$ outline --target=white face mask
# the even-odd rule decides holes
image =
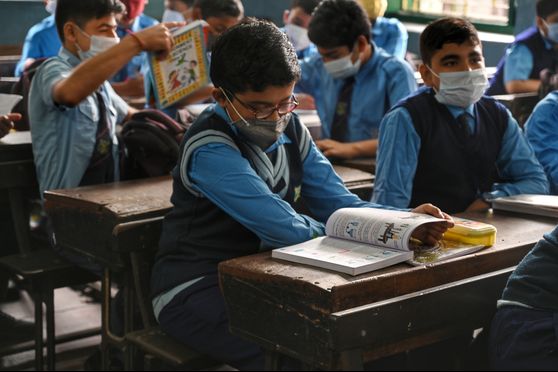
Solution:
[[[303,50],[307,48],[311,45],[311,41],[308,37],[308,30],[304,28],[297,25],[291,24],[287,24],[285,27],[285,32],[289,38],[294,47],[297,52]]]
[[[485,68],[482,68],[470,71],[465,71],[437,74],[430,69],[430,67],[426,66],[434,75],[440,79],[440,87],[435,97],[439,103],[466,108],[479,101],[482,97],[488,85],[488,80]]]
[[[182,13],[169,9],[165,9],[165,10],[162,17],[162,21],[163,23],[168,22],[184,22],[186,21]]]
[[[54,14],[56,9],[57,1],[58,0],[48,0],[46,4],[45,9],[49,14]]]
[[[545,25],[546,25],[548,30],[547,33],[547,39],[548,39],[554,43],[558,43],[558,23],[547,23],[544,19],[543,21]]]
[[[105,51],[116,45],[120,42],[120,38],[116,37],[116,38],[94,35],[89,35],[83,31],[84,30],[79,29],[82,34],[86,36],[90,39],[90,46],[89,50],[85,51],[81,50],[81,49],[77,43],[76,44],[78,51],[79,56],[82,61],[86,59],[91,58],[96,55]]]
[[[360,68],[361,64],[360,57],[354,64],[351,59],[352,54],[348,55],[336,60],[324,63],[324,66],[327,72],[335,79],[343,79],[357,74]]]

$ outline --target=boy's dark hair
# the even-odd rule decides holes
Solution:
[[[311,15],[314,10],[320,2],[322,0],[293,0],[291,4],[290,10],[295,8],[298,7],[302,8],[305,13],[309,15]]]
[[[545,19],[549,16],[553,14],[558,12],[558,0],[538,0],[536,6],[536,15],[540,17]]]
[[[232,27],[220,36],[215,43],[211,56],[210,73],[211,79],[215,86],[223,88],[226,92],[234,94],[249,90],[260,92],[271,86],[284,86],[297,81],[300,77],[301,73],[296,53],[286,34],[270,22],[248,18],[237,25]]]
[[[323,0],[314,10],[312,19],[309,25],[308,34],[310,40],[319,47],[331,49],[342,46],[347,46],[351,51],[359,36],[364,35],[368,41],[371,35],[371,25],[367,15],[363,8],[355,0]]]
[[[242,4],[240,0],[196,0],[195,7],[198,7],[200,9],[202,18],[206,20],[211,17],[231,17],[238,18],[244,16],[244,9]]]
[[[125,6],[118,0],[58,0],[56,8],[55,19],[58,34],[62,42],[64,42],[64,33],[63,29],[65,24],[69,21],[75,22],[79,27],[83,29],[86,23],[91,20],[101,18],[111,14],[119,14],[125,11]]]
[[[420,37],[420,52],[423,63],[430,65],[433,55],[442,48],[444,44],[451,43],[462,44],[469,41],[476,45],[481,43],[477,31],[471,22],[461,18],[447,17],[432,22],[425,28]]]

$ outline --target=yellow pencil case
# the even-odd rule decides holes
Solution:
[[[456,217],[452,217],[455,223],[455,226],[447,231],[444,235],[444,240],[451,240],[465,243],[478,245],[491,246],[495,243],[497,229],[492,225],[480,222]]]

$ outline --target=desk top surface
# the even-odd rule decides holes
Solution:
[[[553,229],[557,223],[557,219],[497,212],[499,213],[467,213],[460,216],[495,225],[498,231],[495,245],[476,253],[424,266],[412,267],[406,264],[401,264],[357,276],[353,276],[306,265],[293,263],[271,258],[270,252],[229,260],[221,263],[219,267],[221,280],[234,280],[272,285],[275,289],[281,288],[287,297],[292,296],[306,302],[303,298],[314,298],[317,307],[322,306],[330,311],[337,311],[413,292],[516,265],[521,259],[542,236]]]

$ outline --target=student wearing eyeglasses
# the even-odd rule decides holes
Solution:
[[[178,164],[173,171],[173,210],[165,217],[158,255],[152,273],[151,285],[154,313],[164,331],[195,350],[241,370],[261,370],[264,366],[261,348],[230,333],[225,304],[219,288],[217,272],[218,262],[306,241],[325,234],[324,222],[336,209],[344,207],[385,208],[380,205],[362,201],[347,189],[326,158],[317,148],[305,127],[293,112],[298,104],[293,97],[294,84],[301,75],[296,53],[287,36],[272,23],[249,20],[229,29],[216,42],[212,55],[210,74],[215,87],[212,94],[217,103],[204,111],[192,125],[184,137]],[[442,222],[417,238],[434,242],[451,222]],[[436,207],[426,204],[416,208],[418,212],[444,216]],[[307,214],[299,213],[301,201],[310,210]]]

